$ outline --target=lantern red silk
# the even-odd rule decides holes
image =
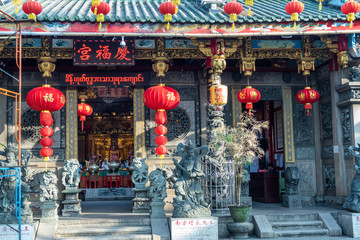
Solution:
[[[307,111],[307,116],[309,116],[309,110],[312,109],[312,105],[311,104],[315,102],[319,99],[320,95],[319,94],[316,90],[312,89],[309,87],[305,87],[305,89],[299,91],[296,96],[296,100],[300,103],[303,104],[305,104],[305,108]]]
[[[229,16],[230,14],[230,22],[232,22],[232,29],[234,29],[234,24],[237,20],[237,15],[238,15],[242,12],[243,8],[241,3],[234,1],[236,0],[232,0],[224,6],[224,10]]]
[[[343,13],[347,15],[347,21],[351,22],[350,23],[350,27],[351,29],[353,25],[353,21],[355,20],[355,14],[360,11],[360,3],[356,1],[350,0],[347,1],[347,2],[342,5],[341,10]]]
[[[35,1],[32,0],[25,2],[22,7],[23,12],[29,15],[28,18],[29,19],[34,19],[36,22],[36,16],[42,12],[42,8],[41,4]]]
[[[246,104],[246,109],[249,109],[249,115],[251,114],[251,110],[253,107],[253,103],[257,102],[260,100],[261,96],[260,92],[256,89],[252,88],[251,86],[247,86],[247,87],[239,91],[237,97],[240,102]]]
[[[99,6],[92,5],[91,7],[91,11],[96,15],[97,15],[97,22],[99,22],[99,27],[97,28],[101,29],[102,23],[103,21],[104,23],[104,16],[108,14],[110,11],[110,5],[108,3],[101,1],[100,2]]]
[[[94,10],[93,12],[96,16],[97,14],[97,7],[101,5],[100,4],[101,0],[92,0],[92,5],[90,6],[94,7]]]
[[[155,141],[157,145],[161,145],[156,149],[156,152],[159,156],[160,159],[163,159],[165,154],[167,153],[167,149],[164,145],[167,143],[167,139],[164,135],[167,133],[167,129],[164,125],[167,121],[166,110],[170,110],[174,108],[179,104],[180,100],[180,96],[178,92],[173,88],[167,87],[163,84],[158,84],[157,86],[151,87],[146,90],[143,95],[143,100],[145,105],[151,109],[156,110],[155,122],[160,126],[155,127],[155,132],[158,136]]]
[[[294,29],[296,26],[296,22],[298,19],[298,14],[300,14],[304,9],[304,5],[303,3],[296,0],[293,0],[287,4],[285,8],[286,12],[289,14],[291,14],[291,21],[295,22],[294,23]]]
[[[60,110],[65,104],[66,100],[64,94],[60,90],[53,88],[49,85],[43,85],[42,87],[38,87],[30,90],[26,97],[27,104],[35,111],[40,111],[40,122],[43,127],[40,131],[40,134],[44,137],[40,140],[40,144],[45,148],[40,149],[40,154],[44,157],[44,161],[48,161],[53,152],[53,150],[49,148],[53,144],[53,140],[49,137],[53,135],[53,131],[50,127],[53,123],[53,119],[51,113],[52,112]]]
[[[172,20],[172,15],[174,15],[176,13],[177,5],[174,5],[171,1],[167,1],[163,3],[159,6],[159,9],[160,13],[164,15],[164,21],[167,22],[167,28],[168,30],[170,26],[169,22],[173,21]]]
[[[81,104],[78,104],[78,116],[80,116],[80,120],[82,123],[82,132],[84,129],[84,121],[86,121],[86,116],[90,116],[92,114],[93,110],[91,106],[87,104],[83,103],[79,103]]]

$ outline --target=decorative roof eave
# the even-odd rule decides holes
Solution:
[[[67,36],[71,37],[78,36],[121,36],[144,37],[171,37],[190,38],[194,37],[199,38],[207,38],[216,37],[231,38],[253,36],[309,35],[340,34],[360,33],[360,20],[355,22],[351,29],[348,22],[340,21],[329,21],[298,23],[294,30],[293,23],[265,23],[243,24],[236,24],[234,29],[231,28],[231,24],[172,24],[169,30],[166,29],[166,24],[146,23],[105,23],[102,28],[98,31],[98,25],[93,23],[65,22],[48,22],[22,23],[22,34],[30,36]],[[10,23],[0,24],[0,35],[11,35],[15,30],[15,25]]]

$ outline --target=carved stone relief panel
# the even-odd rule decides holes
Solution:
[[[360,81],[360,67],[358,66],[353,66],[352,68],[351,66],[351,70],[350,68],[348,79],[351,81]]]
[[[316,77],[317,81],[318,89],[320,96],[325,96],[330,95],[330,90],[331,92],[330,85],[330,75],[329,68],[328,64],[323,66],[316,69]]]
[[[350,113],[350,109],[348,108],[343,108],[341,111],[341,119],[343,134],[343,139],[344,143],[352,141],[351,140],[351,135],[352,137],[351,130],[351,124]]]
[[[343,146],[344,152],[344,159],[348,160],[352,160],[353,158],[353,157],[349,151],[350,144],[346,144]]]
[[[308,117],[305,110],[303,105],[298,103],[294,101],[294,113],[293,123],[294,121],[294,142],[295,146],[312,146],[314,141],[312,117],[310,116]],[[294,98],[292,99],[295,99],[295,95]]]
[[[307,160],[314,159],[315,157],[315,151],[314,147],[310,146],[306,147],[295,147],[295,152],[296,160]]]
[[[333,165],[325,165],[324,168],[324,187],[327,189],[335,189],[335,169]]]
[[[320,120],[321,118],[322,134],[322,138],[325,139],[330,139],[333,137],[332,126],[332,114],[331,105],[330,103],[328,104],[324,104],[320,106],[321,116]]]
[[[300,179],[299,182],[299,194],[302,195],[314,195],[316,192],[316,185],[315,162],[311,160],[309,161],[299,160],[301,161],[296,161],[296,164],[299,170]]]
[[[333,159],[334,157],[333,146],[322,146],[321,149],[321,157],[323,160],[326,159]]]

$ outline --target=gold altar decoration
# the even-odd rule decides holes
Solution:
[[[343,68],[347,68],[348,66],[349,56],[347,52],[348,51],[342,51],[338,53],[337,56],[338,65],[342,67]]]
[[[302,59],[297,61],[298,67],[298,73],[302,72],[304,76],[306,76],[310,75],[311,72],[309,71],[315,71],[315,60],[312,58],[302,58]]]
[[[246,57],[241,59],[240,60],[240,73],[244,72],[244,76],[250,76],[253,74],[251,73],[255,71],[255,60],[257,59],[253,58]]]

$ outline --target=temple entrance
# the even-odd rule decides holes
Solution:
[[[85,200],[91,200],[90,196],[96,200],[131,199],[132,195],[131,189],[133,185],[129,168],[132,164],[134,148],[133,124],[133,102],[129,88],[91,87],[78,89],[79,103],[84,102],[92,107],[93,113],[83,122],[79,121],[78,134],[78,143],[79,161],[81,164],[81,177],[80,188],[83,189]]]
[[[259,134],[260,143],[265,153],[265,156],[254,161],[250,168],[251,181],[250,182],[250,196],[252,196],[254,201],[270,203],[280,202],[281,192],[284,188],[284,178],[281,176],[284,169],[284,143],[282,101],[260,101],[254,104],[255,115],[257,120],[265,120],[269,122],[269,128],[260,133]]]

